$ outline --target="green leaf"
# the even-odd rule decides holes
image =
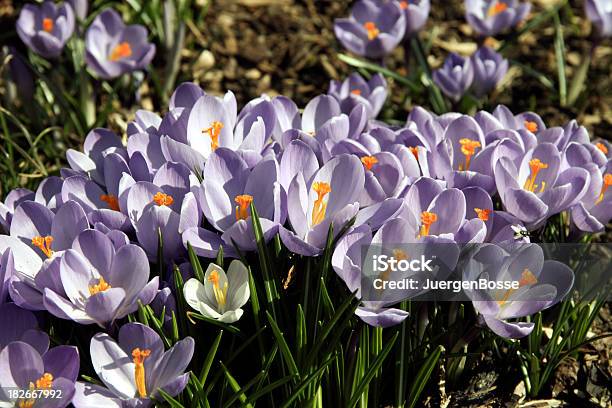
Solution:
[[[582,62],[576,71],[574,75],[569,89],[567,101],[567,105],[571,107],[575,104],[583,89],[589,70],[591,62],[591,52],[589,49],[582,58]]]
[[[559,95],[561,106],[567,106],[567,85],[565,61],[565,47],[563,31],[558,12],[556,12],[553,16],[555,28],[555,40],[554,44],[559,86]]]
[[[225,323],[221,322],[217,320],[206,317],[200,314],[200,313],[188,311],[187,316],[189,319],[194,318],[216,326],[221,328],[231,333],[237,335],[242,333],[239,328],[235,326]]]
[[[380,73],[388,77],[392,78],[398,82],[406,86],[413,92],[418,92],[420,88],[416,83],[408,78],[401,75],[388,69],[376,64],[344,54],[338,54],[338,58],[342,61],[354,67],[359,68],[363,68],[367,70]]]
[[[349,408],[354,407],[360,399],[362,394],[366,388],[372,380],[386,359],[393,347],[396,341],[399,334],[396,332],[389,342],[388,342],[384,348],[378,355],[374,361],[369,365],[365,374],[354,391],[352,396],[347,406]]]
[[[195,275],[196,279],[202,283],[204,283],[204,273],[200,261],[191,244],[188,242],[187,244],[188,256]]]
[[[277,342],[286,365],[291,375],[299,377],[300,375],[298,368],[291,352],[282,332],[280,330],[276,322],[269,312],[266,312],[266,315],[271,327]]]
[[[319,368],[311,374],[295,388],[292,394],[283,404],[281,408],[291,407],[293,403],[311,383],[315,381],[323,371],[327,369],[328,365],[335,360],[336,356],[333,356],[321,364]]]
[[[205,359],[199,376],[199,380],[201,384],[205,384],[208,377],[209,372],[212,365],[222,338],[223,330],[220,330],[215,340],[211,346],[207,355]]]
[[[230,373],[223,363],[220,362],[220,366],[221,366],[224,372],[230,386],[234,392],[238,394],[238,399],[247,407],[252,407],[252,404],[246,403],[247,399],[239,384],[235,379]],[[232,404],[227,403],[227,406],[230,406]]]
[[[440,344],[429,356],[417,373],[413,382],[410,387],[409,394],[409,408],[415,407],[419,400],[421,394],[431,376],[434,369],[437,364],[442,352],[444,349]]]
[[[180,402],[175,399],[162,389],[158,387],[157,391],[172,408],[184,408],[184,407]]]

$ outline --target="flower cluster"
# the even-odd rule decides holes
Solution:
[[[331,263],[352,292],[359,289],[360,260],[352,248],[363,243],[405,242],[496,243],[527,239],[516,231],[539,229],[552,215],[569,210],[575,228],[590,232],[602,230],[610,217],[612,169],[608,142],[591,143],[585,129],[572,122],[564,127],[547,127],[537,114],[528,112],[515,115],[503,106],[471,116],[454,113],[437,116],[419,107],[412,110],[405,125],[398,129],[373,120],[385,98],[387,84],[378,76],[367,82],[356,73],[343,83],[332,83],[329,95],[320,95],[309,102],[301,114],[296,104],[284,96],[255,98],[239,111],[233,93],[216,98],[190,82],[179,86],[171,98],[168,113],[163,116],[140,110],[127,129],[127,142],[108,129],[94,129],[87,135],[82,152],[68,150],[67,157],[70,167],[43,181],[36,193],[22,188],[11,192],[0,206],[0,224],[9,236],[0,236],[1,269],[5,277],[2,290],[18,305],[29,310],[45,310],[60,318],[105,328],[154,300],[161,283],[150,275],[149,262],[181,265],[186,262],[188,244],[200,257],[215,258],[221,246],[227,258],[258,249],[250,211],[256,208],[265,241],[277,235],[291,252],[305,256],[319,256],[325,248],[330,227],[337,236],[351,220],[351,230],[340,240]],[[237,260],[227,273],[212,263],[203,281],[188,281],[184,289],[187,302],[206,317],[227,322],[237,321],[249,296],[248,273]],[[401,321],[405,314],[379,304],[360,307],[357,314],[370,324],[385,326]],[[499,199],[502,210],[493,204]]]
[[[508,70],[509,62],[498,53],[486,46],[482,46],[469,58],[465,58],[453,53],[448,56],[444,63],[444,65],[433,73],[433,79],[445,95],[457,102],[470,88],[476,97],[482,97],[492,91],[504,77]]]
[[[146,28],[140,25],[132,25],[126,26],[117,12],[110,8],[104,10],[97,15],[85,33],[85,59],[88,68],[104,79],[110,79],[132,71],[144,69],[151,61],[155,54],[155,45],[147,41],[148,34]],[[23,7],[17,22],[17,31],[21,39],[31,50],[45,58],[56,58],[60,56],[66,43],[70,40],[75,30],[75,13],[78,20],[83,21],[87,15],[87,1],[80,1],[74,0],[67,3],[62,3],[58,5],[51,1],[46,1],[40,5],[28,4]]]

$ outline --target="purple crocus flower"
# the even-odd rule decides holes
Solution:
[[[33,4],[28,4],[24,6],[20,13],[17,23],[17,32],[22,41],[31,49],[35,52],[46,58],[53,58],[58,57],[61,53],[65,44],[73,34],[75,23],[74,13],[70,5],[64,3],[57,5],[50,1],[45,1],[42,5],[38,6]]]
[[[466,15],[466,19],[475,31],[482,36],[493,36],[504,30],[515,26],[525,19],[531,8],[531,3],[525,3],[519,4],[518,0],[465,0]]]
[[[36,86],[33,74],[30,68],[25,62],[24,58],[12,45],[9,49],[8,53],[11,57],[9,64],[10,72],[10,77],[16,86],[21,102],[22,106],[24,106],[32,101],[36,88]]]
[[[85,139],[82,152],[72,149],[68,149],[66,153],[66,157],[71,169],[63,169],[62,174],[65,178],[75,175],[80,175],[88,177],[103,186],[107,183],[104,170],[106,162],[106,156],[112,153],[116,153],[123,158],[127,158],[127,153],[120,137],[110,130],[102,128],[95,128],[88,133]],[[118,166],[117,162],[111,162],[111,169],[116,166],[123,170],[123,166]]]
[[[578,166],[583,168],[589,172],[590,176],[590,181],[586,192],[582,198],[571,210],[571,218],[573,222],[579,230],[587,232],[598,232],[603,230],[612,217],[612,182],[612,160],[611,160],[601,169],[591,162],[587,161],[580,163],[573,162]],[[582,150],[584,154],[586,149],[583,145],[574,146],[570,145],[566,153],[567,158],[576,154],[574,150]],[[587,153],[582,156],[588,158]]]
[[[30,311],[23,309],[12,303],[7,303],[0,306],[0,326],[4,329],[0,331],[0,350],[12,342],[21,341],[28,344],[42,354],[48,350],[49,344],[49,337],[45,332],[40,330],[38,322],[35,315]]]
[[[159,238],[160,233],[162,238],[164,260],[169,263],[183,256],[185,252],[180,234],[190,228],[199,226],[201,218],[201,211],[195,196],[191,190],[195,188],[198,183],[195,177],[186,166],[180,163],[167,162],[157,172],[152,182],[136,182],[130,187],[127,196],[127,209],[140,244],[146,251],[150,259],[156,259],[160,245]]]
[[[9,301],[9,281],[15,273],[14,259],[10,247],[0,251],[0,305],[4,304],[5,302]]]
[[[87,230],[77,236],[71,248],[62,254],[59,266],[59,273],[64,295],[50,288],[45,288],[43,301],[46,309],[51,313],[61,318],[75,321],[81,324],[97,323],[100,327],[105,327],[114,321],[136,311],[139,303],[146,304],[150,303],[156,295],[158,287],[158,276],[149,281],[150,268],[146,255],[139,246],[128,244],[116,249],[113,242],[107,235],[95,230]]]
[[[183,235],[183,243],[190,243],[200,256],[214,257],[220,245],[232,249],[234,242],[241,250],[252,251],[257,246],[251,220],[250,209],[251,202],[256,207],[266,242],[276,234],[278,226],[285,222],[287,211],[286,194],[278,180],[279,166],[273,157],[262,160],[253,169],[249,169],[245,161],[234,151],[224,148],[218,148],[209,158],[205,166],[203,176],[204,180],[197,194],[200,205],[206,218],[215,229],[223,234],[220,236],[197,226],[187,229]]]
[[[334,234],[338,234],[344,225],[357,214],[359,207],[358,199],[363,189],[365,180],[365,174],[363,165],[357,157],[352,155],[340,155],[330,160],[313,175],[310,180],[306,180],[304,174],[300,173],[296,174],[290,184],[287,195],[288,217],[294,232],[288,230],[281,226],[279,230],[280,236],[284,243],[292,252],[307,256],[311,256],[319,254],[325,246],[329,229],[333,224]]]
[[[492,91],[503,78],[506,74],[508,70],[509,64],[508,60],[503,58],[500,54],[496,52],[492,49],[486,46],[482,46],[472,55],[471,59],[474,72],[474,80],[472,85],[472,89],[477,96],[481,97]]]
[[[75,383],[78,376],[80,364],[78,349],[73,346],[60,346],[41,352],[27,343],[20,341],[16,341],[7,345],[0,353],[0,404],[7,406],[48,407],[62,408],[68,406],[75,392]],[[37,390],[43,390],[56,391],[59,396],[53,399],[49,398],[13,399],[6,389]]]
[[[402,9],[406,20],[406,31],[405,33],[406,37],[415,35],[417,33],[423,28],[427,21],[430,11],[430,0],[398,0],[400,8]]]
[[[612,3],[608,0],[585,0],[585,11],[587,16],[595,26],[602,37],[608,37],[612,36]]]
[[[338,243],[332,257],[332,265],[337,274],[345,283],[350,292],[356,292],[356,297],[361,298],[362,262],[362,247],[371,243],[382,244],[383,233],[377,233],[373,240],[371,228],[367,225],[360,225],[346,234]],[[356,309],[355,314],[368,324],[375,327],[388,327],[399,324],[408,317],[408,312],[402,310],[388,307],[396,301],[388,304],[384,302],[371,302],[365,301]],[[403,222],[403,220],[396,220],[392,222]],[[396,243],[401,241],[391,241],[388,243]]]
[[[7,233],[9,233],[12,220],[15,209],[24,201],[30,201],[34,200],[35,194],[30,190],[22,188],[18,188],[10,191],[6,197],[4,203],[0,202],[0,227]]]
[[[474,70],[471,59],[460,56],[454,53],[450,53],[446,59],[442,67],[434,71],[433,76],[434,81],[448,97],[455,101],[459,101],[472,84],[474,77]]]
[[[525,154],[523,158],[519,159],[516,163],[507,157],[500,157],[495,166],[495,178],[498,192],[504,206],[507,211],[525,223],[529,229],[536,229],[547,217],[565,210],[579,202],[587,190],[590,178],[588,171],[582,168],[576,167],[561,169],[562,155],[552,143],[542,143]]]
[[[88,67],[103,79],[111,79],[130,72],[143,69],[150,63],[155,54],[155,45],[147,40],[148,33],[145,27],[138,25],[132,25],[126,26],[117,12],[112,9],[106,9],[96,17],[86,32],[86,50],[85,59]]]
[[[519,289],[466,291],[479,315],[482,322],[498,335],[507,338],[518,338],[526,336],[533,330],[534,323],[518,322],[510,322],[506,320],[528,316],[550,307],[565,297],[573,286],[574,274],[569,267],[560,262],[549,260],[545,261],[542,248],[534,244],[520,244],[508,252],[495,245],[488,245],[480,247],[463,269],[463,281],[474,281],[482,278],[492,281],[519,281]]]
[[[407,221],[412,230],[415,231],[415,239],[426,237],[432,242],[440,240],[450,240],[460,243],[479,243],[484,241],[487,230],[485,221],[479,217],[466,219],[466,198],[461,190],[454,188],[444,188],[446,183],[426,177],[421,177],[411,185],[404,198],[404,208],[399,216]]]
[[[330,83],[328,94],[337,99],[343,112],[348,115],[358,103],[367,108],[368,116],[371,119],[375,118],[379,113],[383,106],[388,95],[387,82],[381,74],[374,74],[370,80],[366,82],[362,76],[355,72],[342,82],[332,80]]]
[[[346,49],[358,55],[374,59],[380,59],[391,53],[396,46],[400,43],[404,36],[406,28],[406,21],[404,13],[397,2],[380,2],[372,0],[359,0],[352,8],[350,18],[335,19],[334,28],[336,36]]]
[[[68,2],[72,7],[76,15],[79,20],[83,21],[86,19],[88,11],[89,1],[87,0],[67,0]]]
[[[159,131],[166,134],[160,140],[164,157],[168,160],[184,163],[191,169],[197,172],[201,171],[207,158],[218,148],[223,147],[237,151],[251,168],[260,161],[265,153],[264,148],[276,126],[276,118],[274,109],[271,103],[263,98],[252,101],[237,115],[236,99],[230,91],[222,99],[203,93],[199,87],[183,83],[181,93],[176,96],[176,102],[188,106],[176,108],[162,120]]]
[[[87,408],[95,406],[112,407],[150,407],[154,402],[151,398],[161,399],[160,389],[172,396],[179,394],[185,387],[189,379],[189,373],[184,373],[194,353],[194,340],[190,337],[181,340],[168,350],[164,352],[164,345],[158,334],[150,328],[139,323],[129,323],[120,328],[117,341],[107,334],[99,333],[92,338],[90,346],[90,353],[93,366],[99,378],[106,387],[89,383],[77,382],[75,395],[72,402],[76,408]]]

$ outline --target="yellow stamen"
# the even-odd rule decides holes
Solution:
[[[597,144],[596,142],[596,147],[605,155],[607,155],[609,151],[606,145],[600,142],[598,142]]]
[[[368,38],[369,40],[373,40],[378,37],[379,33],[380,35],[380,30],[379,30],[374,22],[368,21],[363,25],[367,32]]]
[[[400,2],[400,7],[402,10],[406,10],[409,6],[409,1],[405,1],[405,0]]]
[[[507,4],[503,2],[497,1],[496,3],[489,8],[488,15],[490,16],[494,16],[504,11],[508,8]]]
[[[211,139],[211,150],[214,151],[219,147],[219,137],[224,126],[223,122],[217,121],[213,121],[208,128],[202,130],[202,134],[207,133]]]
[[[378,163],[378,159],[376,157],[372,156],[366,156],[361,158],[361,161],[366,169],[369,170],[371,170],[374,165]]]
[[[29,382],[29,391],[40,390],[50,390],[52,387],[54,378],[52,374],[45,372],[42,376],[33,382]],[[36,402],[35,397],[30,399],[21,399],[17,405],[20,408],[32,408]]]
[[[109,209],[116,211],[120,211],[119,203],[118,198],[112,195],[109,195],[103,194],[100,196],[100,200],[108,204]]]
[[[536,133],[538,130],[538,126],[536,122],[526,120],[524,123],[525,128],[532,133]]]
[[[37,389],[50,389],[52,386],[53,379],[54,379],[52,374],[48,373],[44,373],[40,378],[36,380],[35,385]]]
[[[537,278],[530,270],[526,268],[522,273],[519,282],[519,288],[529,285],[533,285],[538,282]],[[507,301],[510,296],[516,289],[510,288],[504,292],[504,295],[501,300],[497,300],[499,305],[503,305]]]
[[[481,143],[468,138],[462,138],[459,142],[461,146],[461,151],[465,156],[465,168],[461,165],[459,166],[459,170],[469,170],[469,168],[472,156],[475,154],[476,149],[481,147]]]
[[[161,192],[157,192],[154,196],[153,198],[153,202],[159,206],[170,206],[173,204],[174,200],[172,196],[165,194]]]
[[[254,198],[250,195],[239,195],[235,197],[235,202],[239,205],[236,208],[236,220],[246,220],[248,217],[248,209]]]
[[[331,192],[331,188],[329,183],[323,182],[314,182],[312,188],[317,194],[317,198],[314,203],[312,213],[312,227],[322,222],[325,216],[327,204],[323,202],[326,195]]]
[[[146,349],[142,350],[139,348],[134,348],[132,352],[133,361],[135,365],[135,380],[137,388],[140,398],[144,398],[147,397],[147,393],[145,379],[145,373],[144,362],[146,358],[150,356],[152,350]]]
[[[422,225],[420,231],[420,237],[428,236],[430,231],[430,228],[432,224],[438,221],[438,217],[436,213],[425,211],[421,213],[421,219]]]
[[[406,260],[409,258],[407,253],[401,249],[397,248],[392,251],[393,255],[394,258],[399,261],[400,260]]]
[[[52,19],[48,18],[44,18],[42,22],[42,24],[43,30],[49,33],[51,33],[52,32],[54,27],[54,23]]]
[[[362,91],[359,89],[355,89],[350,92],[350,93],[355,95],[359,95],[358,96],[362,94]]]
[[[220,286],[220,277],[217,271],[212,271],[207,280],[213,284],[213,292],[218,305],[221,309],[225,306],[227,299],[228,284],[226,280],[222,289]]]
[[[486,209],[474,208],[474,210],[476,213],[479,219],[480,219],[483,221],[487,221],[489,220],[489,216],[491,212],[491,210],[490,209]]]
[[[92,296],[98,293],[103,292],[111,288],[111,285],[106,282],[103,277],[98,278],[98,283],[93,285],[89,285],[89,291]]]
[[[115,62],[120,60],[131,56],[132,54],[132,50],[130,44],[127,42],[123,42],[114,47],[109,57],[109,60]]]
[[[539,159],[535,158],[529,161],[529,165],[531,173],[531,177],[527,180],[523,188],[534,193],[537,187],[537,184],[535,184],[536,178],[540,170],[548,168],[548,164],[541,162]],[[545,183],[543,181],[540,193],[545,189]]]
[[[604,198],[604,196],[607,190],[612,184],[612,174],[610,173],[606,173],[603,178],[603,182],[600,194],[595,204],[597,205],[598,204],[602,202]]]
[[[52,257],[54,252],[52,249],[53,236],[47,236],[43,237],[41,236],[37,236],[32,239],[32,245],[40,249],[48,258]]]

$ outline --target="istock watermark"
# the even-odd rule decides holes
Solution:
[[[540,244],[511,242],[503,244],[482,244],[462,245],[451,243],[415,243],[388,245],[369,245],[362,248],[361,296],[364,301],[390,304],[408,299],[415,301],[484,301],[495,302],[501,306],[514,302],[556,302],[568,296],[583,300],[598,298],[611,299],[612,269],[612,244]]]

